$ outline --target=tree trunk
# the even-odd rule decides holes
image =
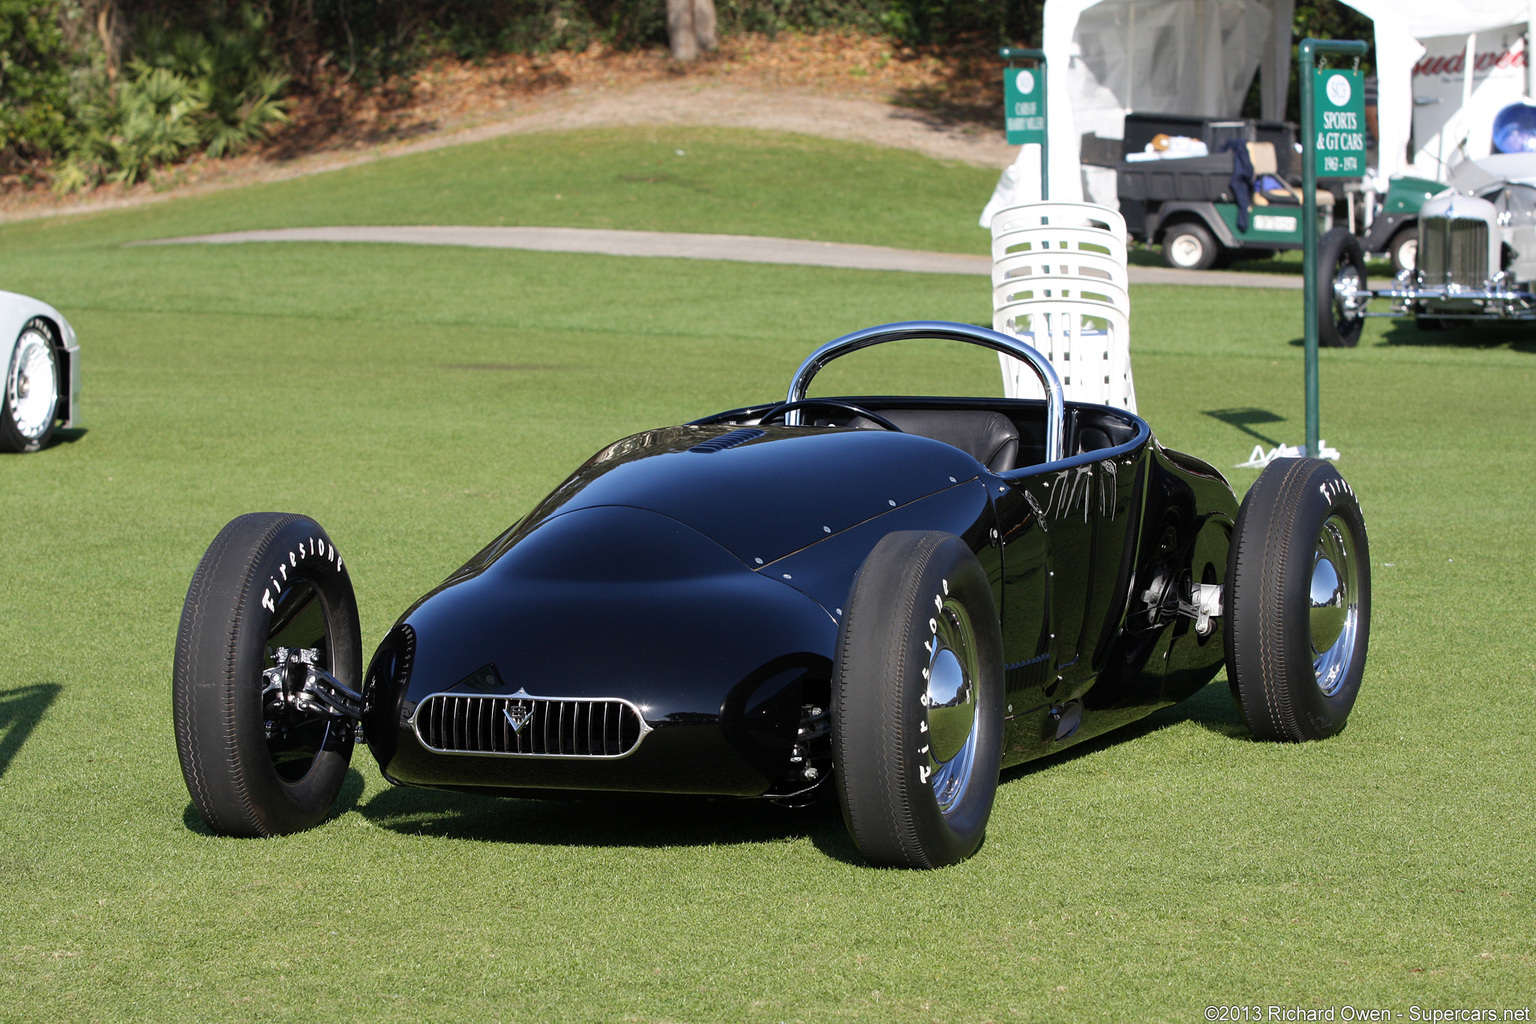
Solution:
[[[667,0],[667,22],[671,54],[674,59],[680,61],[691,61],[696,59],[701,51],[711,51],[717,47],[716,18],[714,0]]]

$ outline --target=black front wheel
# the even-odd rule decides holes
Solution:
[[[1335,228],[1326,234],[1319,245],[1317,268],[1317,307],[1319,343],[1325,347],[1356,347],[1363,329],[1365,303],[1358,295],[1367,285],[1364,257],[1359,240],[1343,228]]]
[[[1227,570],[1225,652],[1231,689],[1243,716],[1255,738],[1294,741],[1320,739],[1342,731],[1357,697],[1367,657],[1371,602],[1369,551],[1363,516],[1353,490],[1330,464],[1319,459],[1277,459],[1265,469],[1243,500],[1234,529]]]
[[[1004,689],[1000,625],[986,573],[965,543],[949,533],[911,531],[886,535],[867,557],[854,582],[840,628],[834,679],[832,730],[836,785],[848,830],[864,856],[876,866],[931,868],[957,863],[970,856],[981,843],[996,793],[1002,748]]]
[[[181,768],[194,805],[215,833],[236,836],[269,836],[307,829],[326,819],[339,793],[353,751],[353,722],[322,707],[316,693],[303,690],[311,666],[355,692],[359,687],[362,655],[358,614],[348,571],[326,532],[310,518],[294,514],[252,513],[233,520],[216,536],[193,575],[178,630],[173,671],[173,714]]]

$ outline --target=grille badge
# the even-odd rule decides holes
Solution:
[[[520,689],[513,697],[516,703],[509,703],[503,710],[504,718],[516,734],[533,717],[534,709],[526,689]]]

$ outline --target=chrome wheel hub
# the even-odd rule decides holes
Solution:
[[[1336,304],[1345,318],[1354,318],[1363,304],[1359,294],[1362,282],[1354,266],[1346,263],[1336,271],[1333,285]]]
[[[930,656],[924,674],[928,685],[922,697],[927,716],[920,725],[927,762],[921,771],[931,782],[940,811],[947,813],[960,802],[969,785],[975,760],[977,737],[977,712],[975,688],[977,673],[974,633],[969,617],[957,601],[945,598],[929,621],[932,635],[928,645]]]
[[[55,416],[58,389],[57,370],[48,339],[37,330],[27,330],[19,339],[6,390],[6,399],[11,419],[18,432],[28,439],[40,437],[51,424]]]
[[[1186,234],[1176,238],[1171,246],[1172,261],[1184,268],[1192,267],[1200,261],[1204,254],[1204,247],[1199,240],[1190,235]]]
[[[1334,696],[1342,686],[1353,657],[1358,637],[1359,609],[1359,565],[1351,535],[1345,523],[1336,515],[1325,522],[1315,545],[1309,591],[1309,621],[1310,641],[1317,684],[1325,696]]]

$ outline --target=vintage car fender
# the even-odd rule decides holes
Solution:
[[[52,324],[60,344],[60,369],[62,377],[57,415],[65,427],[80,426],[80,401],[79,345],[73,328],[63,316],[51,305],[21,294],[0,291],[0,375],[9,367],[18,339],[25,324],[34,317],[42,317]]]

